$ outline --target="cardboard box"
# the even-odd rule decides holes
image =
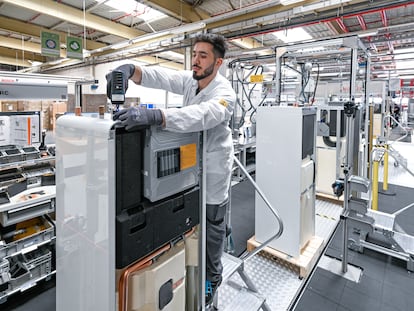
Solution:
[[[16,101],[5,101],[1,103],[1,111],[4,112],[14,112],[18,111],[18,102]]]
[[[67,113],[67,102],[54,102],[50,105],[49,110],[49,130],[54,130],[56,125],[56,122],[57,118],[64,114],[66,111]]]

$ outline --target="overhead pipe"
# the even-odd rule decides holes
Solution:
[[[366,10],[348,14],[341,16],[342,19],[346,19],[363,15],[371,14],[393,9],[397,9],[402,7],[406,7],[412,5],[414,5],[414,1],[409,1],[411,2],[400,4],[390,5],[390,6]],[[301,23],[297,23],[289,26],[293,27],[304,27],[319,24],[321,23],[338,22],[339,17],[335,16],[335,17],[324,19],[318,20],[314,20],[310,22]],[[231,38],[242,38],[255,36],[270,33],[275,31],[274,29],[270,30],[258,31],[254,33],[250,33],[246,35],[235,36]],[[386,30],[391,28],[395,28],[403,26],[407,26],[414,25],[414,23],[408,23],[403,25],[394,25],[383,27],[377,28],[378,31],[382,30]],[[212,22],[208,19],[204,22],[206,22],[208,29],[208,24]],[[226,13],[222,15],[219,15],[222,19],[226,17]],[[288,26],[283,28],[289,28]]]

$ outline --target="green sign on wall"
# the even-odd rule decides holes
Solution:
[[[83,59],[83,48],[82,39],[77,37],[75,37],[67,36],[67,57],[70,58]]]
[[[51,56],[60,56],[60,38],[59,34],[43,31],[41,31],[41,53],[42,55]]]

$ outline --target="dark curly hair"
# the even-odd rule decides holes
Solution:
[[[225,54],[227,50],[227,45],[224,37],[221,35],[209,33],[204,33],[196,36],[194,40],[194,44],[198,43],[199,42],[204,42],[209,43],[213,45],[213,50],[216,57],[224,58]]]

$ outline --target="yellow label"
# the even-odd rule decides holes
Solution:
[[[219,100],[219,103],[225,107],[229,106],[228,105],[228,102],[224,99],[223,98]]]
[[[197,155],[196,144],[192,143],[194,144],[189,144],[181,146],[180,147],[180,170],[182,170],[195,166],[197,162]]]
[[[251,75],[250,78],[250,82],[253,83],[260,83],[264,81],[264,76],[262,75]]]

